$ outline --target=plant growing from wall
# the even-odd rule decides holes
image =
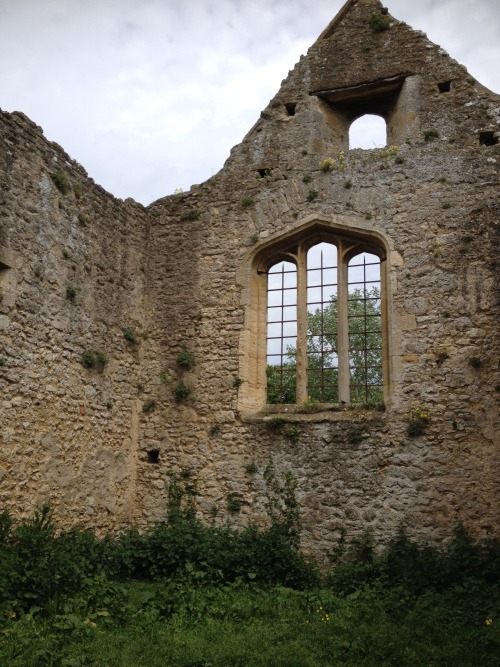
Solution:
[[[305,173],[302,178],[302,182],[306,184],[310,183],[312,179],[312,177],[309,173]]]
[[[179,353],[177,357],[177,365],[185,369],[191,369],[195,364],[195,358],[192,352],[188,351],[189,350],[183,348]]]
[[[151,413],[156,407],[156,401],[152,399],[147,401],[142,405],[142,412],[146,414]]]
[[[374,32],[382,32],[386,30],[390,27],[390,19],[388,15],[380,12],[376,12],[371,15],[369,23],[370,26]]]
[[[68,179],[62,172],[58,171],[50,174],[53,181],[58,190],[63,194],[66,194],[70,188],[70,184]]]
[[[318,192],[314,190],[309,190],[309,192],[307,196],[307,201],[311,202],[315,200],[318,196]]]
[[[254,206],[254,202],[255,203],[252,197],[248,196],[242,200],[242,205],[245,209],[246,208]]]
[[[325,173],[331,172],[336,166],[336,162],[334,159],[328,158],[324,160],[322,160],[319,164],[319,169]]]
[[[256,461],[252,461],[245,466],[245,472],[248,474],[252,475],[257,473],[258,472],[258,468],[256,463],[254,462]]]
[[[80,199],[82,195],[82,186],[78,183],[76,183],[73,187],[73,191],[76,199]]]
[[[209,435],[211,436],[215,436],[221,433],[221,428],[219,424],[214,424],[212,425],[211,425],[208,431]]]
[[[284,429],[283,434],[289,441],[293,443],[297,443],[299,439],[299,431],[298,427],[294,424],[290,424]]]
[[[267,429],[272,432],[276,432],[281,430],[286,423],[286,419],[282,417],[276,416],[278,417],[273,417],[268,420],[266,420],[265,424]]]
[[[236,492],[232,492],[227,495],[226,505],[228,512],[233,513],[239,513],[244,503],[242,496]]]
[[[107,358],[105,354],[100,351],[87,350],[82,353],[81,357],[81,361],[84,366],[89,369],[93,368],[99,371],[102,371],[107,362]]]
[[[241,386],[243,382],[243,380],[239,377],[234,377],[233,380],[232,384],[234,388],[239,389]]]
[[[473,369],[477,370],[481,367],[482,363],[481,358],[476,356],[473,357],[469,359],[469,364]]]
[[[190,478],[179,481],[176,475],[173,473],[169,475],[167,510],[168,522],[173,525],[181,521],[194,521],[196,512],[195,505],[195,499],[197,495],[196,481],[191,480]]]
[[[424,434],[431,419],[429,410],[424,406],[417,406],[412,409],[408,417],[408,423],[407,432],[409,437],[417,437]]]
[[[175,402],[179,403],[186,398],[191,394],[191,390],[182,380],[174,386],[173,391]]]
[[[435,129],[429,129],[431,130],[424,131],[424,138],[426,142],[433,141],[433,140],[438,138],[439,136],[439,131]]]
[[[76,289],[73,285],[68,285],[66,289],[66,299],[70,301],[70,302],[74,302],[76,298]]]
[[[138,344],[138,341],[135,333],[133,329],[129,327],[123,327],[122,331],[124,338],[130,345],[135,346]]]
[[[191,209],[188,213],[186,217],[189,220],[193,221],[199,219],[200,215],[200,213],[199,211],[195,209]]]
[[[351,425],[347,430],[346,437],[347,443],[352,444],[357,444],[361,443],[364,437],[363,431],[359,425]]]
[[[270,461],[266,467],[264,473],[264,479],[266,487],[266,507],[272,524],[280,528],[291,546],[298,548],[300,542],[301,524],[299,503],[296,496],[296,491],[298,484],[296,477],[289,471],[282,473],[280,477],[277,476],[272,462]]]

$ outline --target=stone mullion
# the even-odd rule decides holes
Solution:
[[[338,322],[338,346],[339,402],[350,403],[349,372],[349,345],[348,322],[348,275],[347,262],[345,256],[346,250],[343,243],[339,241],[338,250],[338,310],[337,314]]]
[[[299,405],[307,400],[307,254],[302,244],[300,244],[297,251],[297,347],[296,370],[297,375],[296,388],[296,401]]]

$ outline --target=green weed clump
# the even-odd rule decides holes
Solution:
[[[84,367],[89,368],[89,369],[93,368],[99,371],[102,371],[107,362],[107,358],[105,354],[100,351],[87,350],[82,353],[81,357],[81,361]]]
[[[30,518],[15,524],[7,513],[0,514],[0,664],[10,667],[128,665],[195,667],[238,665],[249,667],[298,667],[398,665],[404,667],[497,665],[500,646],[498,611],[500,607],[500,544],[494,540],[474,541],[460,525],[448,545],[440,548],[415,543],[400,529],[385,548],[377,552],[370,532],[348,542],[342,536],[332,554],[335,569],[320,581],[317,569],[292,546],[283,525],[274,521],[265,531],[252,526],[242,531],[201,523],[195,516],[196,482],[184,473],[170,480],[167,519],[142,533],[133,528],[100,539],[88,530],[58,530],[49,507],[42,507]]]
[[[179,382],[174,386],[173,390],[175,402],[180,402],[186,398],[191,394],[191,389],[183,382]]]
[[[132,346],[135,347],[138,343],[137,336],[134,330],[130,327],[123,327],[122,330],[123,336],[126,341]]]
[[[480,368],[482,366],[482,362],[480,357],[475,356],[469,359],[469,364],[472,368],[476,370]]]
[[[424,140],[427,142],[432,141],[440,136],[438,130],[434,129],[431,129],[424,132]]]
[[[72,285],[68,285],[66,289],[66,297],[68,301],[74,302],[76,298],[76,288]]]
[[[244,502],[240,494],[236,492],[231,492],[233,493],[228,494],[227,499],[227,504],[226,504],[228,512],[233,513],[239,513],[244,503]]]
[[[431,420],[430,410],[424,406],[419,406],[413,408],[408,417],[407,433],[409,437],[417,437],[425,433]]]
[[[186,349],[182,349],[179,353],[177,359],[177,364],[183,368],[188,369],[192,368],[195,364],[195,358],[192,352],[191,352]]]
[[[413,594],[422,594],[426,591],[441,593],[463,584],[464,580],[483,582],[489,585],[498,585],[500,581],[500,542],[490,539],[475,541],[460,523],[454,529],[452,540],[443,548],[418,543],[410,539],[403,527],[399,527],[385,548],[377,553],[374,537],[370,531],[364,533],[347,544],[342,535],[332,558],[335,566],[330,576],[330,583],[333,590],[342,595],[347,595],[366,585],[376,585],[387,589],[403,587]]]
[[[70,182],[63,172],[58,171],[50,174],[53,181],[58,190],[63,194],[65,194],[69,191],[70,187]]]
[[[370,26],[374,32],[382,32],[386,30],[390,27],[390,20],[389,15],[377,12],[372,14],[370,18]]]

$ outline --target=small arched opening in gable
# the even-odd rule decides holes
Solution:
[[[408,141],[416,141],[420,138],[419,127],[419,76],[398,75],[390,78],[343,88],[318,91],[310,94],[318,97],[318,109],[322,113],[333,147],[340,151],[356,148],[373,148],[390,145],[401,145]]]
[[[365,149],[371,149],[383,147],[387,145],[387,125],[385,120],[382,116],[373,114],[364,114],[352,122],[349,128],[349,149],[354,149],[358,148]]]

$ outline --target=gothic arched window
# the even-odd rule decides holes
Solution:
[[[384,257],[379,246],[369,247],[365,242],[333,235],[322,235],[321,239],[313,236],[287,248],[286,253],[280,252],[275,262],[271,259],[267,271],[266,340],[266,356],[267,402],[273,404],[306,402],[375,404],[383,401],[383,318],[381,261]]]

